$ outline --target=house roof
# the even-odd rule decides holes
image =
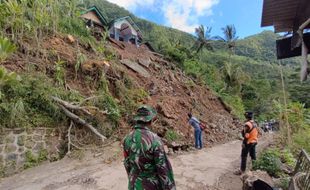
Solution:
[[[310,5],[309,0],[264,0],[263,7],[263,11],[261,25],[262,27],[267,26],[274,26],[275,30],[275,32],[287,32],[296,31],[301,24],[305,22],[309,17],[310,19]],[[310,28],[309,24],[306,28]]]
[[[89,8],[85,11],[81,13],[83,14],[81,15],[86,14],[89,12],[94,11],[98,17],[100,21],[101,21],[104,26],[107,26],[108,24],[107,20],[105,18],[100,11],[96,6],[93,6]]]
[[[128,16],[124,17],[118,18],[112,21],[111,20],[110,26],[117,22],[124,20],[127,20],[133,27],[138,33],[139,34],[141,35],[141,31],[137,25],[130,16]]]

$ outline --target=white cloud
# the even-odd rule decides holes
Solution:
[[[212,15],[212,7],[220,2],[218,1],[220,0],[181,0],[183,1],[175,0],[171,0],[169,1],[165,1],[163,8],[164,15],[167,20],[166,24],[172,27],[186,32],[193,33],[195,29],[199,24],[199,18],[203,16],[208,16]]]
[[[212,7],[217,4],[218,4],[220,0],[107,0],[132,11],[134,11],[138,8],[148,8],[144,11],[153,10],[158,10],[162,12],[166,20],[166,25],[186,32],[193,33],[195,29],[199,24],[199,19],[202,17],[206,17],[212,15]]]
[[[108,1],[116,4],[127,9],[131,10],[135,10],[136,8],[140,6],[140,7],[144,7],[151,6],[155,3],[155,0],[108,0]]]

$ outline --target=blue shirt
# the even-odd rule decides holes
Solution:
[[[199,124],[200,126],[200,123],[198,119],[194,117],[191,117],[189,121],[189,124],[196,130],[200,131],[201,130]]]

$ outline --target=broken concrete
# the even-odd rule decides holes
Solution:
[[[149,72],[146,70],[141,66],[137,63],[127,59],[123,59],[125,60],[121,60],[121,63],[128,67],[129,68],[136,72],[140,75],[144,77],[149,78],[150,76]]]
[[[151,63],[152,63],[150,59],[139,59],[138,62],[139,64],[147,68],[149,67]]]

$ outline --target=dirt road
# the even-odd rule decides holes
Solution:
[[[0,189],[11,190],[125,190],[127,187],[127,176],[120,159],[111,163],[105,163],[100,159],[91,159],[80,161],[67,158],[57,162],[50,163],[31,169],[29,169],[17,175],[0,180]],[[234,141],[229,143],[212,147],[213,148],[188,152],[181,155],[174,155],[170,157],[173,167],[178,190],[186,190],[197,189],[201,190],[208,189],[207,186],[218,186],[219,180],[224,180],[228,183],[226,187],[219,185],[226,190],[231,190],[240,189],[241,185],[240,179],[231,175],[236,166],[239,162],[240,148],[241,141]]]

